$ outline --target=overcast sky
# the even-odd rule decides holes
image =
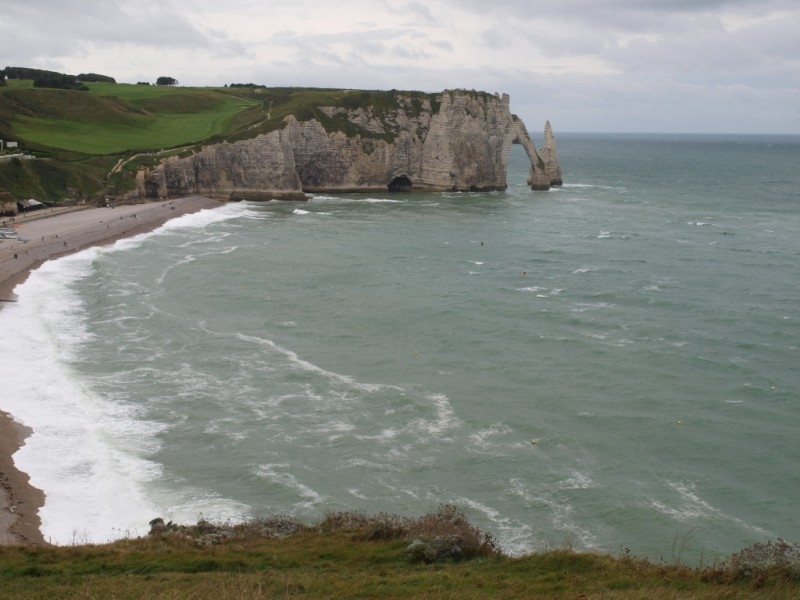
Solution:
[[[271,86],[305,86],[436,91],[456,87],[510,93],[512,111],[520,115],[535,135],[549,118],[558,131],[800,133],[800,4],[799,0],[404,0],[3,0],[0,10],[0,34],[6,66],[26,66],[70,73],[95,72],[114,77],[119,82],[154,81],[160,75],[175,77],[183,85],[216,85],[251,82]]]

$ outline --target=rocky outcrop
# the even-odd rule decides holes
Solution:
[[[550,180],[551,185],[563,185],[562,171],[557,152],[556,140],[549,120],[545,123],[544,138],[544,145],[541,150],[540,153],[545,165],[545,170]]]
[[[523,122],[509,111],[509,96],[463,91],[446,91],[437,95],[394,93],[392,107],[363,106],[352,108],[333,106],[317,107],[317,118],[300,121],[290,114],[275,130],[246,140],[207,146],[190,156],[165,158],[157,167],[140,170],[137,179],[139,197],[156,198],[196,194],[223,199],[300,199],[313,192],[424,191],[467,191],[504,190],[506,186],[506,169],[511,145],[517,143],[523,146],[531,162],[529,183],[533,189],[547,189],[560,180],[555,144],[548,122],[545,144],[546,154],[538,153]]]

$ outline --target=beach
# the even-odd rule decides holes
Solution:
[[[172,218],[221,205],[218,201],[198,196],[192,196],[168,201],[118,206],[113,208],[77,208],[63,212],[48,209],[16,217],[4,219],[3,231],[14,230],[15,236],[0,238],[0,310],[4,303],[17,301],[12,290],[27,278],[28,274],[46,261],[93,246],[112,243],[116,240],[153,230]],[[46,544],[39,530],[40,524],[38,510],[45,500],[42,491],[30,486],[27,475],[15,467],[13,455],[24,443],[31,430],[0,410],[0,545],[19,544]]]

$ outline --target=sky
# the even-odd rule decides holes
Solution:
[[[204,86],[251,82],[262,85],[436,91],[459,88],[511,94],[511,110],[523,119],[531,133],[540,132],[548,119],[557,132],[783,133],[800,134],[800,1],[792,0],[312,0],[3,0],[0,11],[1,66],[33,67],[74,74],[91,72],[112,76],[120,83],[153,82],[160,76],[174,77],[181,85]]]

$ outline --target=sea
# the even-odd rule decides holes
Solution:
[[[44,538],[63,546],[146,534],[151,520],[232,522],[280,514],[312,522],[335,510],[419,516],[453,503],[512,556],[563,547],[694,563],[711,560],[770,539],[800,539],[800,135],[570,134],[557,136],[565,184],[543,193],[528,189],[525,152],[514,146],[504,192],[315,195],[308,203],[236,202],[172,220],[156,231],[47,262],[15,290],[19,301],[0,310],[0,355],[4,358],[0,406],[34,431],[13,459],[47,495],[40,513]]]

